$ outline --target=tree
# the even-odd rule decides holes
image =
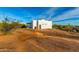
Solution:
[[[8,32],[10,29],[9,25],[9,21],[8,18],[6,18],[1,22],[1,26],[0,30],[4,32]]]
[[[0,25],[0,29],[1,31],[6,33],[12,30],[12,29],[21,28],[21,23],[18,21],[9,21],[11,20],[6,17],[1,23]]]

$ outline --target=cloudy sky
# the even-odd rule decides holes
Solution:
[[[68,24],[75,25],[79,25],[79,8],[75,7],[0,7],[0,20],[2,20],[6,17],[7,17],[14,20],[16,19],[22,22],[26,22],[25,23],[32,21],[34,19],[38,19],[36,20],[40,19],[44,18],[44,19],[53,21],[54,24],[62,24],[63,25]]]

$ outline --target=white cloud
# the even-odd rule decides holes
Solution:
[[[42,13],[37,17],[42,18],[46,18],[44,17],[48,16],[46,19],[50,20],[52,15],[54,15],[56,10],[59,8],[56,7],[52,7],[54,8],[51,8],[48,10]]]
[[[71,10],[65,13],[54,18],[51,19],[53,20],[62,20],[67,18],[78,17],[79,17],[79,8],[77,8],[72,10]]]

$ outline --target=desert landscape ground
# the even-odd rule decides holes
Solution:
[[[49,30],[37,30],[23,29],[18,29],[16,30],[15,30],[10,33],[6,35],[2,34],[0,34],[0,52],[64,52],[62,51],[67,52],[75,52],[79,51],[79,33],[68,32],[60,30],[55,29]]]

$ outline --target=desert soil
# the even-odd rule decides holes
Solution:
[[[75,52],[79,51],[79,33],[67,32],[55,29],[49,30],[36,30],[22,29],[18,29],[14,31],[12,31],[12,33],[6,35],[2,34],[0,34],[0,52]]]

